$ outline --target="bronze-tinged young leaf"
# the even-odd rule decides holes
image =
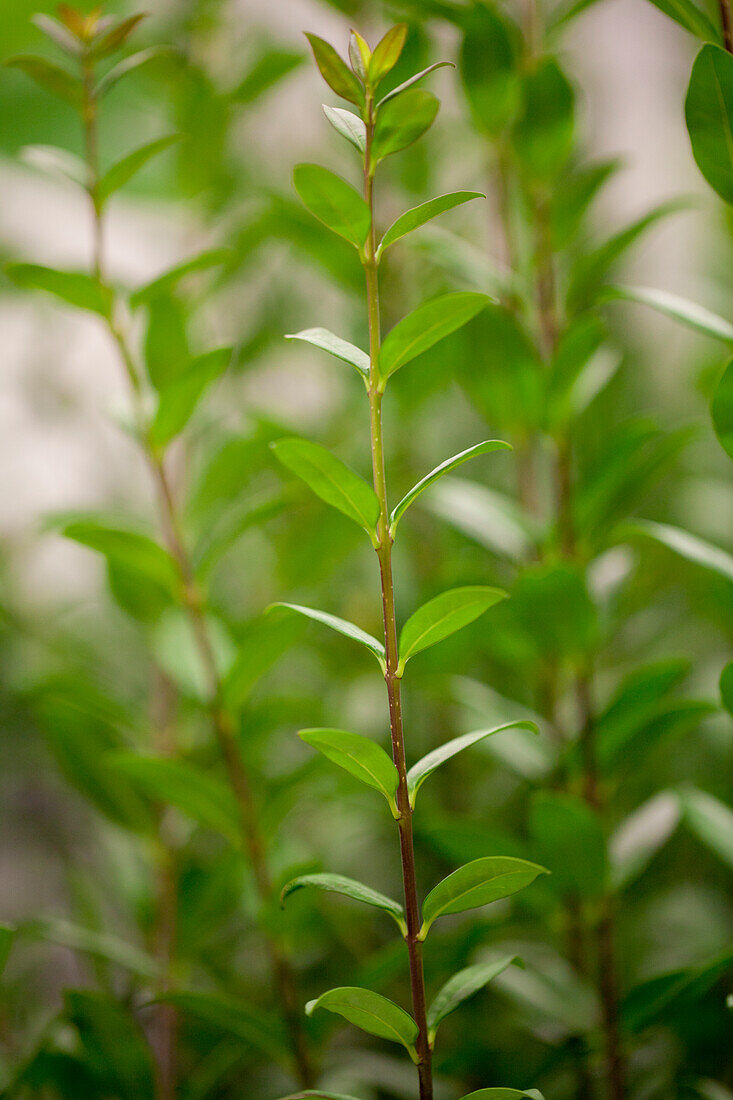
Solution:
[[[547,869],[529,861],[510,857],[490,856],[477,859],[461,867],[439,883],[426,897],[422,910],[423,922],[419,935],[420,941],[425,939],[432,924],[438,917],[462,912],[486,905],[514,894],[531,884],[539,874],[548,873]]]
[[[72,74],[57,64],[47,61],[43,58],[31,55],[19,55],[8,58],[4,63],[5,66],[21,70],[43,88],[79,109],[82,101],[82,90],[80,81]]]
[[[731,458],[733,458],[733,359],[731,359],[726,366],[713,394],[711,405],[711,414],[714,428],[719,441],[722,447]]]
[[[21,287],[46,291],[75,307],[91,311],[105,317],[109,315],[111,307],[111,292],[94,278],[86,273],[63,271],[35,264],[25,263],[12,263],[7,266],[6,270],[11,280]]]
[[[145,144],[132,152],[113,165],[102,177],[98,186],[98,198],[103,202],[115,192],[121,188],[141,170],[154,157],[182,139],[184,135],[172,134],[154,140]]]
[[[323,78],[336,94],[350,102],[359,105],[363,103],[364,95],[363,90],[357,78],[337,52],[330,44],[318,36],[307,32],[306,37],[310,43],[316,63]]]
[[[461,191],[440,196],[423,203],[399,216],[386,231],[377,249],[376,258],[380,259],[385,250],[398,240],[432,220],[444,212],[477,198],[486,198],[482,193],[466,191]]]
[[[431,127],[439,108],[439,100],[430,93],[419,89],[409,89],[379,106],[377,111],[372,148],[373,163],[377,162],[408,147],[420,138]]]
[[[702,48],[693,65],[685,107],[685,115],[695,161],[709,185],[728,203],[733,203],[733,56],[720,46],[709,43]]]
[[[501,589],[484,586],[467,586],[445,591],[421,607],[407,620],[400,634],[398,676],[403,674],[406,663],[419,652],[436,644],[472,622],[494,605],[507,597],[507,593]]]
[[[430,1006],[427,1014],[428,1036],[431,1048],[434,1044],[437,1028],[441,1021],[463,1002],[472,996],[516,961],[516,956],[507,956],[499,959],[473,965],[463,969],[452,976],[441,988]]]
[[[96,36],[92,43],[91,56],[97,59],[101,59],[122,47],[141,21],[146,18],[146,13],[138,13],[122,20],[109,30]]]
[[[487,295],[474,292],[453,292],[433,299],[420,306],[397,323],[389,332],[385,338],[380,351],[379,370],[382,381],[382,388],[391,374],[467,323],[485,308],[491,301]]]
[[[342,178],[320,166],[312,164],[301,164],[294,169],[294,186],[304,204],[313,215],[330,229],[350,242],[360,251],[363,247],[371,227],[371,218],[368,205],[355,189]]]
[[[306,1013],[311,1016],[317,1008],[323,1008],[340,1015],[361,1029],[380,1038],[399,1043],[405,1047],[413,1060],[418,1060],[414,1045],[418,1035],[418,1028],[411,1016],[396,1004],[376,992],[358,987],[341,987],[328,991],[306,1005]]]
[[[379,791],[385,798],[395,819],[400,815],[395,801],[399,780],[396,765],[381,746],[367,737],[338,729],[306,729],[299,732],[298,736],[329,759],[372,788]]]
[[[407,24],[402,23],[390,28],[376,46],[368,63],[368,72],[369,82],[375,89],[381,81],[394,67],[398,61],[404,47],[408,31]]]
[[[348,54],[352,69],[362,83],[366,82],[369,63],[371,56],[371,51],[366,41],[360,33],[352,29],[349,37]]]
[[[396,922],[403,936],[407,935],[403,906],[396,901],[356,880],[341,875],[328,873],[317,873],[297,877],[286,884],[281,893],[281,906],[288,897],[301,888],[312,887],[328,892],[333,892],[387,912]]]
[[[295,604],[278,602],[271,605],[267,610],[283,609],[292,611],[327,626],[346,637],[359,643],[371,652],[376,658],[383,672],[386,672],[386,654],[384,646],[374,637],[353,624],[329,613]]]
[[[370,368],[370,360],[368,355],[356,346],[342,339],[324,328],[315,327],[293,334],[289,334],[284,337],[289,340],[301,340],[321,349],[341,360],[354,366],[364,380],[368,383]]]

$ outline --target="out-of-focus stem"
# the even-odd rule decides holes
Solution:
[[[733,12],[731,8],[730,0],[719,0],[719,5],[724,47],[729,53],[733,54]]]

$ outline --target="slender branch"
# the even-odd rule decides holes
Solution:
[[[367,106],[367,135],[364,177],[364,196],[371,213],[371,228],[364,261],[370,341],[370,372],[369,393],[373,481],[380,507],[377,554],[380,568],[386,660],[385,679],[389,706],[392,752],[399,778],[397,804],[400,815],[398,821],[407,931],[406,940],[408,952],[413,1013],[418,1029],[416,1045],[420,1100],[433,1100],[432,1053],[428,1038],[426,1000],[421,942],[418,937],[421,924],[417,890],[411,807],[409,798],[401,700],[401,679],[396,672],[399,664],[392,562],[392,541],[389,531],[389,518],[382,424],[382,396],[379,385],[380,317],[377,263],[375,257],[373,174],[371,163],[373,120],[370,102]]]
[[[733,54],[733,13],[730,0],[719,0],[719,5],[724,46],[729,53]]]

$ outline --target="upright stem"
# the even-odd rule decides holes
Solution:
[[[733,54],[733,15],[730,0],[719,0],[719,4],[724,46],[729,53]]]
[[[377,555],[380,569],[386,661],[385,679],[389,706],[392,752],[399,778],[397,795],[398,821],[407,931],[406,940],[408,952],[413,1014],[418,1030],[416,1045],[420,1100],[433,1100],[432,1053],[428,1038],[422,943],[418,937],[421,925],[417,889],[411,806],[409,798],[401,700],[401,677],[397,672],[399,663],[392,563],[392,538],[390,534],[382,423],[382,394],[379,383],[380,317],[378,280],[374,226],[373,173],[371,166],[371,148],[373,128],[369,103],[364,178],[364,196],[370,210],[372,226],[366,246],[364,261],[370,344],[370,369],[369,392],[373,483],[380,507]]]

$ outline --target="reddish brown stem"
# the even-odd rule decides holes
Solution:
[[[719,0],[719,4],[724,47],[729,53],[733,54],[733,15],[730,0]]]

